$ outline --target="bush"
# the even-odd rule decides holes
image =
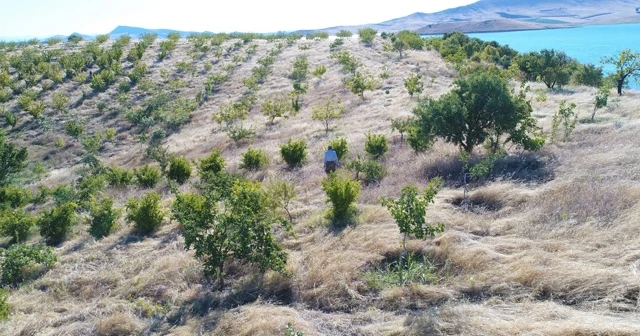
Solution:
[[[61,111],[67,107],[68,103],[68,99],[67,95],[63,92],[57,92],[53,94],[52,103],[52,107],[56,110]]]
[[[46,239],[47,244],[52,245],[56,245],[64,241],[77,221],[76,209],[78,207],[76,203],[68,202],[63,204],[55,206],[48,211],[43,211],[37,222],[40,229],[40,235]]]
[[[329,144],[333,149],[336,153],[338,157],[338,160],[342,160],[346,155],[348,151],[348,146],[346,138],[336,138],[332,140]]]
[[[26,166],[26,161],[28,153],[26,148],[18,148],[12,143],[7,141],[6,135],[0,129],[0,185],[5,185],[10,177],[22,171]]]
[[[0,219],[0,231],[3,236],[11,237],[13,243],[21,243],[26,241],[30,237],[32,230],[36,223],[37,218],[22,210],[7,210],[2,213]]]
[[[10,309],[8,302],[8,290],[4,288],[0,288],[0,320],[7,320],[9,319]]]
[[[293,141],[292,139],[289,139],[287,143],[280,146],[280,150],[281,156],[290,168],[301,166],[305,163],[307,154],[307,145],[306,141],[302,140]]]
[[[375,161],[368,160],[364,161],[360,167],[360,171],[366,176],[364,180],[366,184],[379,183],[386,175],[386,171],[384,167],[380,163]]]
[[[12,246],[4,252],[1,264],[2,272],[2,283],[8,285],[17,285],[26,279],[30,278],[32,274],[51,268],[55,263],[57,258],[52,248],[44,246],[38,245],[29,246],[21,244],[17,244]]]
[[[169,170],[167,176],[170,179],[175,181],[180,184],[182,184],[190,178],[192,171],[191,166],[188,160],[183,157],[175,157],[170,159],[169,166]]]
[[[207,173],[212,173],[216,174],[224,170],[225,166],[225,161],[220,152],[221,151],[214,150],[210,155],[205,158],[200,160],[199,165],[199,170],[200,174]]]
[[[359,196],[361,186],[360,183],[349,178],[332,173],[326,179],[322,181],[322,187],[327,195],[327,201],[333,205],[330,214],[334,225],[343,225],[349,223],[353,216],[355,208],[353,204]]]
[[[132,171],[126,169],[115,167],[108,167],[106,173],[106,179],[110,186],[115,187],[125,187],[131,184],[134,177],[134,175]]]
[[[161,173],[159,169],[154,166],[144,165],[138,169],[134,169],[133,173],[135,177],[136,183],[139,186],[143,188],[153,188],[159,182],[161,177]]]
[[[116,222],[122,211],[113,207],[114,198],[104,197],[99,200],[92,200],[89,209],[89,225],[90,223],[89,232],[96,240],[107,236],[117,228],[117,224]]]
[[[360,41],[366,46],[372,46],[374,40],[376,36],[377,31],[371,28],[364,28],[358,30],[358,33]]]
[[[260,149],[254,149],[250,148],[243,154],[241,162],[240,168],[251,170],[258,170],[262,168],[267,165],[268,165],[269,161],[268,157],[264,151]]]
[[[367,133],[366,137],[365,146],[365,151],[374,159],[379,159],[387,153],[388,149],[388,145],[386,136],[382,134],[377,134]]]
[[[351,31],[343,29],[344,30],[340,30],[336,35],[337,37],[341,37],[346,38],[352,37],[353,33]]]
[[[75,121],[71,121],[66,124],[65,123],[64,129],[67,134],[75,138],[78,138],[84,131],[84,130],[83,126],[79,123]]]
[[[162,223],[165,214],[160,205],[160,195],[154,191],[151,191],[139,199],[133,198],[128,200],[126,207],[127,211],[126,220],[134,225],[135,230],[142,234],[148,234],[152,233],[158,229]]]
[[[4,209],[12,208],[16,208],[23,207],[31,201],[31,197],[30,192],[22,188],[10,185],[5,185],[7,186],[0,187],[0,203]]]

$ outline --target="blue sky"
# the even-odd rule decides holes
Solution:
[[[124,25],[148,28],[165,28],[192,31],[228,32],[233,31],[272,32],[286,30],[311,29],[342,25],[353,25],[379,22],[407,15],[416,12],[434,12],[475,2],[475,0],[459,0],[437,1],[424,0],[362,1],[337,0],[311,1],[273,0],[269,1],[251,0],[201,1],[197,0],[161,1],[141,0],[1,0],[0,5],[0,37],[44,37],[61,34],[66,35],[76,32],[87,34],[107,33],[119,25]]]

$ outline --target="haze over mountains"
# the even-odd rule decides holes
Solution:
[[[355,26],[340,26],[298,30],[299,34],[317,31],[327,32],[333,34],[344,29],[355,32],[360,28],[370,27],[381,32],[394,32],[402,30],[413,30],[423,34],[438,34],[453,31],[458,31],[466,33],[563,28],[599,24],[611,24],[640,22],[640,0],[483,0],[471,4],[434,13],[427,13],[417,12],[404,17],[397,18],[382,22]],[[178,32],[185,36],[195,32],[166,29],[150,29],[126,26],[119,26],[109,33],[113,39],[125,34],[136,36],[145,33],[156,33],[161,38],[165,37],[172,32]],[[82,35],[86,38],[91,38],[91,36]]]

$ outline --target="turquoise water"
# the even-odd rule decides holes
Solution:
[[[606,25],[588,26],[576,28],[510,32],[469,34],[469,36],[479,38],[486,41],[495,41],[503,45],[508,45],[520,52],[538,51],[542,49],[552,49],[561,50],[582,63],[590,63],[600,66],[600,61],[603,56],[614,56],[625,48],[640,52],[640,24],[618,24],[616,25]],[[608,65],[604,67],[604,73],[610,73],[615,69]],[[639,89],[640,85],[631,80],[629,84],[635,89]]]

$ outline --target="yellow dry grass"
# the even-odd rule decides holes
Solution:
[[[548,144],[540,154],[518,156],[499,167],[504,173],[494,180],[472,185],[472,210],[467,211],[456,205],[463,193],[456,175],[460,168],[455,147],[439,142],[427,153],[415,154],[392,133],[387,118],[409,115],[417,101],[406,93],[402,82],[411,73],[421,73],[426,80],[425,96],[436,97],[448,91],[456,73],[432,51],[412,51],[401,61],[382,52],[380,42],[368,49],[353,39],[345,39],[345,47],[364,63],[362,68],[377,76],[385,66],[390,77],[384,80],[383,88],[366,93],[364,102],[344,87],[339,65],[329,57],[329,41],[298,42],[279,55],[265,84],[259,88],[257,105],[267,96],[289,92],[292,83],[287,77],[296,55],[308,55],[310,68],[326,64],[328,71],[322,79],[309,77],[310,91],[303,98],[303,109],[294,117],[278,120],[271,126],[255,107],[245,124],[256,128],[256,137],[248,144],[234,145],[211,119],[221,104],[238,99],[244,90],[241,81],[274,44],[258,40],[258,53],[248,63],[241,63],[231,77],[208,101],[193,113],[191,121],[166,141],[169,152],[197,160],[215,149],[221,149],[231,171],[241,172],[238,158],[249,147],[265,149],[272,161],[263,172],[247,174],[256,180],[279,176],[294,183],[299,194],[292,206],[296,236],[281,238],[289,254],[290,279],[270,274],[255,279],[244,265],[232,264],[229,269],[231,289],[218,294],[204,278],[191,252],[186,252],[176,224],[168,224],[150,238],[133,237],[125,224],[117,233],[96,243],[81,226],[73,238],[56,249],[61,261],[43,277],[10,292],[11,320],[0,325],[1,335],[117,335],[130,334],[205,335],[283,335],[287,322],[306,335],[640,335],[640,226],[640,93],[630,92],[621,97],[612,97],[608,108],[598,112],[595,124],[580,122],[568,141]],[[429,210],[429,221],[446,223],[446,232],[431,241],[410,241],[410,248],[437,262],[437,283],[387,288],[378,292],[369,290],[361,272],[400,252],[401,236],[392,218],[378,202],[379,196],[397,196],[401,188],[412,183],[424,186],[430,177],[441,175],[449,180]],[[391,140],[390,153],[383,161],[389,175],[379,184],[363,188],[357,207],[359,214],[357,224],[338,231],[326,226],[321,155],[328,141],[337,135],[348,138],[350,154],[363,153],[365,132],[385,133]],[[96,104],[102,100],[114,105],[115,87],[88,100],[73,110],[86,124],[89,134],[109,126],[119,129],[117,140],[100,154],[105,164],[131,168],[143,164],[144,147],[138,143],[126,120],[97,116]],[[51,185],[72,180],[80,145],[67,137],[68,148],[56,149],[52,143],[62,132],[57,125],[51,133],[29,130],[19,142],[30,145],[30,159],[43,160],[50,169],[42,183]],[[546,102],[534,102],[534,114],[548,134],[552,116],[561,100],[576,102],[582,119],[590,117],[595,89],[571,86],[567,91],[548,92]],[[327,137],[320,122],[311,121],[311,109],[333,95],[339,96],[347,111]],[[309,163],[298,170],[286,170],[279,158],[278,146],[289,138],[304,138],[309,144]],[[159,72],[163,68],[175,73],[176,61],[188,60],[189,42],[181,40],[177,50],[163,62],[156,62],[157,41],[144,56],[151,72],[146,77],[165,86]],[[207,76],[178,75],[189,84],[178,91],[181,96],[193,98]],[[193,62],[200,68],[209,62],[216,73],[232,61],[208,55]],[[74,102],[89,85],[65,84],[56,89],[68,92]],[[143,190],[108,190],[122,205],[128,197],[139,197]],[[158,187],[168,205],[171,197],[165,185]],[[531,99],[544,87],[534,83]],[[311,45],[309,50],[297,49],[302,42]],[[134,87],[132,96],[143,95]]]

